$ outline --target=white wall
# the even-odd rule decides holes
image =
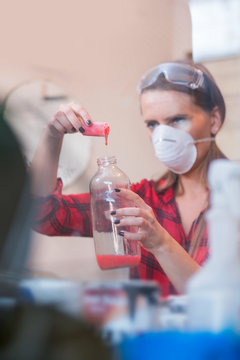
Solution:
[[[155,156],[139,112],[138,98],[136,92],[136,85],[141,74],[151,66],[163,61],[185,58],[191,50],[191,24],[187,0],[101,0],[61,0],[26,0],[18,1],[10,0],[4,4],[2,12],[0,34],[1,51],[0,68],[1,79],[0,90],[2,94],[20,81],[35,77],[49,78],[57,82],[71,93],[75,95],[96,121],[108,121],[111,127],[108,153],[117,157],[119,166],[125,171],[133,182],[159,175],[164,170]],[[100,271],[96,264],[92,239],[87,239],[76,237],[67,238],[49,237],[33,233],[31,252],[28,265],[36,274],[79,279],[113,278],[126,276],[126,271]],[[105,154],[106,150],[102,140],[94,138],[90,163],[85,173],[69,187],[63,190],[67,193],[88,191],[88,184],[96,169],[96,158]]]
[[[221,130],[217,136],[217,142],[226,155],[232,160],[236,161],[240,163],[240,123],[239,119],[240,109],[240,57],[231,58],[212,62],[208,62],[205,64],[214,76],[223,94],[225,100],[226,106],[226,118]]]

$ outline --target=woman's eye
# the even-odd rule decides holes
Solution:
[[[179,124],[184,122],[188,119],[184,118],[176,118],[172,120],[172,123],[175,124]]]
[[[176,118],[172,120],[171,125],[180,129],[187,130],[190,126],[190,120],[186,118],[180,117],[178,118]]]
[[[151,131],[152,130],[157,126],[160,124],[156,121],[149,121],[146,123],[147,129],[148,127]]]

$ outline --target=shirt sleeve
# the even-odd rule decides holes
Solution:
[[[35,217],[33,229],[43,234],[51,236],[62,236],[67,235],[92,237],[92,226],[90,208],[90,193],[81,194],[63,195],[62,192],[62,183],[61,179],[58,179],[56,190],[51,194],[49,196],[36,198],[34,199]]]

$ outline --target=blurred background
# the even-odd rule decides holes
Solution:
[[[0,39],[1,45],[0,70],[0,96],[2,100],[16,85],[20,96],[25,96],[31,102],[34,121],[30,126],[25,114],[13,92],[9,97],[9,105],[15,111],[9,117],[13,126],[19,134],[26,150],[26,158],[29,162],[39,139],[44,122],[40,119],[41,103],[37,98],[36,87],[51,97],[52,107],[44,106],[44,116],[52,116],[54,106],[58,106],[57,96],[62,102],[74,99],[87,109],[95,121],[107,121],[111,129],[107,148],[102,138],[85,139],[79,134],[74,135],[74,142],[64,148],[64,159],[77,160],[74,173],[70,171],[64,173],[64,193],[88,192],[89,182],[97,169],[96,161],[99,156],[116,155],[119,167],[129,176],[131,182],[158,177],[165,170],[154,156],[153,149],[141,117],[136,86],[140,77],[148,68],[160,62],[192,58],[193,48],[193,37],[197,31],[203,34],[205,43],[210,39],[204,30],[214,31],[213,14],[204,11],[206,15],[211,15],[211,27],[207,22],[207,16],[204,23],[199,24],[192,34],[192,23],[195,18],[194,12],[190,13],[189,3],[193,6],[198,1],[178,0],[101,0],[64,0],[8,0],[1,9]],[[101,271],[98,267],[95,258],[93,239],[76,237],[49,237],[32,232],[31,250],[28,259],[27,268],[40,276],[82,280],[103,279],[126,279],[128,270]],[[228,56],[199,55],[196,50],[197,58],[203,62],[213,74],[225,97],[227,108],[227,118],[222,130],[218,136],[217,141],[222,150],[233,160],[240,160],[239,148],[240,134],[239,116],[240,80],[240,57],[233,52]],[[226,45],[230,43],[233,36],[230,32],[224,41]],[[56,88],[43,87],[44,82],[53,84]],[[63,159],[62,168],[67,167],[67,161]]]

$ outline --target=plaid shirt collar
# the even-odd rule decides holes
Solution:
[[[171,186],[161,192],[161,197],[163,202],[166,204],[170,203],[174,198],[175,196],[173,186]],[[165,181],[166,180],[162,180],[158,183],[157,187],[158,186],[164,183]]]
[[[162,198],[163,202],[167,204],[171,202],[174,198],[174,191],[172,187],[170,187],[165,190],[164,191],[162,194]]]

